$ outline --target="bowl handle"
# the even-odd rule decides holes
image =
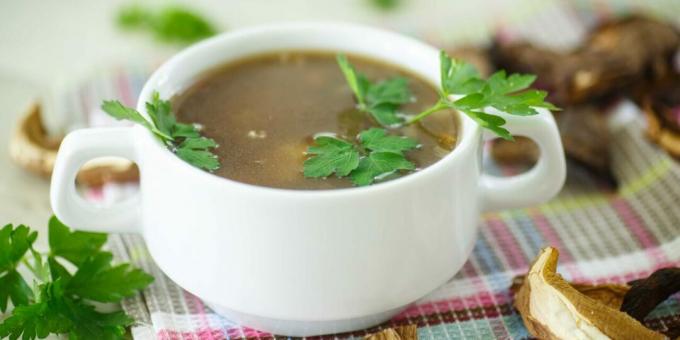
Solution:
[[[75,229],[98,232],[139,232],[141,218],[140,197],[138,193],[124,201],[111,206],[103,207],[82,198],[77,192],[75,182],[78,171],[86,162],[96,157],[113,156],[126,158],[132,161],[137,161],[137,153],[135,147],[134,128],[126,127],[122,128],[94,128],[77,130],[67,135],[61,143],[56,159],[51,181],[51,189],[50,196],[52,208],[56,216],[65,224]]]
[[[519,116],[498,112],[491,112],[503,117],[506,121],[505,128],[509,130],[512,135],[525,136],[531,139],[538,145],[540,152],[539,160],[533,168],[526,172],[518,175],[507,177],[499,177],[486,174],[482,174],[480,183],[482,196],[482,209],[486,211],[525,207],[545,202],[558,193],[564,184],[566,173],[566,165],[564,152],[558,130],[552,114],[546,109],[536,108],[539,114],[531,116]],[[485,140],[497,138],[497,136],[487,130],[484,136]]]

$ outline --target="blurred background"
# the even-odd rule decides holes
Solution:
[[[416,37],[447,50],[457,50],[464,46],[486,49],[499,41],[522,40],[558,53],[576,49],[587,37],[589,31],[603,21],[632,14],[643,15],[677,26],[680,22],[680,0],[602,0],[596,1],[574,0],[496,0],[474,1],[444,0],[347,0],[343,1],[301,0],[274,1],[270,0],[137,1],[121,0],[97,1],[80,0],[60,1],[28,0],[17,1],[3,0],[0,4],[0,213],[3,221],[13,221],[42,226],[50,213],[48,198],[48,181],[32,174],[10,161],[8,146],[16,131],[17,124],[33,103],[40,103],[44,143],[56,147],[58,138],[70,129],[87,125],[97,125],[98,121],[73,102],[71,92],[98,77],[111,77],[112,70],[131,70],[138,78],[135,86],[142,84],[145,76],[158,64],[192,42],[210,34],[268,22],[306,20],[342,20],[383,27]],[[135,15],[145,17],[161,15],[166,8],[180,8],[194,14],[209,24],[207,31],[189,32],[186,39],[164,38],[153,25],[135,24]],[[187,17],[167,15],[166,22],[172,35],[174,19],[179,26]],[[472,54],[474,59],[478,51],[473,49]]]

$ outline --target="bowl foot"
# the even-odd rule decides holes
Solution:
[[[333,320],[324,320],[320,321],[316,320],[308,321],[276,319],[257,316],[243,313],[214,304],[208,303],[209,307],[218,314],[244,326],[277,335],[301,337],[340,333],[355,331],[365,329],[385,322],[402,310],[406,306],[384,312],[356,318]]]

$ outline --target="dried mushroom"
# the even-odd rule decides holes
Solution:
[[[562,106],[621,96],[626,91],[631,92],[635,86],[666,77],[672,70],[672,59],[680,44],[680,34],[673,26],[659,21],[641,17],[630,17],[606,22],[593,30],[579,49],[566,53],[562,53],[524,43],[496,44],[491,48],[491,55],[496,65],[509,71],[533,73],[538,75],[538,85],[550,91],[552,102]]]
[[[626,96],[635,98],[646,97],[648,102],[657,102],[647,96],[650,86],[670,77],[673,73],[673,58],[680,45],[680,34],[672,25],[648,18],[634,16],[603,23],[591,31],[580,47],[568,52],[555,51],[524,42],[494,43],[489,52],[495,66],[513,72],[533,73],[538,76],[536,84],[550,93],[550,100],[564,110],[556,115],[566,154],[570,158],[610,183],[615,184],[610,168],[608,150],[608,133],[603,108],[613,100]],[[680,158],[680,124],[677,104],[666,110],[650,104],[646,110],[650,121],[649,136],[672,153]],[[495,144],[494,158],[503,163],[525,163],[536,158],[536,150],[523,144],[514,146],[498,140]],[[675,96],[680,92],[676,87]]]
[[[643,108],[648,121],[647,128],[647,134],[651,140],[657,143],[675,157],[680,157],[680,75],[675,75],[658,84],[643,98]]]
[[[621,292],[614,293],[600,288],[590,291],[590,295],[584,294],[562,278],[556,271],[558,256],[558,252],[555,248],[549,247],[542,250],[523,281],[515,296],[515,306],[521,314],[525,325],[532,335],[541,339],[666,339],[664,335],[648,329],[637,320],[614,307],[618,300],[610,298]],[[610,301],[605,304],[603,300]]]
[[[614,185],[616,181],[610,170],[609,133],[607,122],[607,117],[599,106],[593,105],[581,105],[579,106],[567,107],[564,111],[555,113],[555,117],[567,157],[573,162],[587,169],[608,183]],[[497,139],[493,143],[492,156],[499,164],[526,164],[531,165],[535,163],[539,155],[538,147],[532,142],[525,138],[517,138],[515,142]]]
[[[399,326],[394,328],[390,328],[383,330],[379,332],[368,335],[363,339],[368,340],[414,340],[418,339],[417,330],[416,325],[407,325],[405,326]]]
[[[568,282],[572,287],[582,294],[591,298],[611,308],[620,309],[625,296],[630,289],[630,286],[618,284],[590,284],[576,283]],[[524,283],[526,276],[521,275],[514,278],[512,283],[511,290],[513,294],[517,293]]]
[[[659,304],[664,301],[672,295],[680,291],[680,268],[667,268],[656,271],[648,278],[631,282],[631,287],[623,299],[620,309],[639,321],[643,321],[646,316]]]
[[[12,160],[27,171],[47,178],[51,175],[55,160],[57,151],[61,142],[61,137],[57,138],[48,135],[43,125],[40,106],[34,102],[18,122],[9,144],[9,152]],[[133,163],[126,160],[115,160],[110,159],[94,160],[84,165],[77,175],[77,183],[93,187],[98,187],[109,182],[133,182],[139,179],[138,167]]]

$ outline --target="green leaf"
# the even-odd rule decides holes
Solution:
[[[484,84],[480,77],[479,73],[473,65],[450,58],[444,51],[440,51],[440,62],[441,84],[444,96],[447,96],[453,94],[467,94],[479,91]]]
[[[214,140],[201,136],[197,125],[178,123],[171,109],[171,101],[161,100],[158,92],[153,92],[151,102],[146,102],[146,108],[151,121],[147,121],[140,113],[131,108],[124,107],[119,101],[105,101],[102,106],[105,112],[119,119],[128,119],[143,125],[152,132],[181,159],[198,168],[209,171],[215,171],[221,166],[217,156],[208,150],[217,146]]]
[[[506,94],[516,92],[527,88],[535,81],[536,77],[535,75],[527,74],[511,74],[508,78],[505,71],[506,70],[500,70],[492,75],[487,81],[492,91],[493,92],[499,94]]]
[[[176,123],[173,130],[172,137],[175,138],[182,138],[180,137],[189,138],[195,138],[200,137],[200,133],[198,129],[192,124]]]
[[[45,317],[47,306],[45,303],[38,303],[34,304],[20,306],[15,308],[10,316],[0,324],[0,338],[8,338],[11,340],[20,339],[27,339],[44,338],[51,333],[57,333],[45,325],[46,318]]]
[[[210,37],[216,34],[217,30],[205,19],[196,13],[183,7],[174,6],[162,9],[158,15],[154,16],[151,26],[157,38],[162,41],[175,42],[187,44],[196,42]]]
[[[419,144],[417,140],[403,136],[388,135],[386,130],[378,128],[371,128],[371,129],[363,131],[358,135],[362,146],[373,151],[382,152],[380,151],[400,153],[417,148]]]
[[[134,321],[123,312],[101,313],[81,299],[66,296],[61,279],[55,281],[40,285],[40,298],[38,302],[30,305],[19,306],[13,310],[11,315],[0,325],[0,337],[8,337],[12,339],[27,339],[44,338],[50,334],[68,334],[70,339],[123,339],[125,334],[125,328]]]
[[[78,266],[86,259],[90,256],[100,251],[101,247],[106,243],[107,235],[102,233],[96,233],[77,231],[72,231],[54,216],[49,220],[48,227],[48,238],[51,254],[62,257],[74,264]]]
[[[398,106],[393,104],[385,103],[378,105],[369,107],[367,110],[371,115],[380,125],[388,127],[396,125],[402,123],[402,119],[398,116],[396,111]]]
[[[24,263],[34,275],[36,279],[42,282],[49,280],[50,274],[49,266],[48,265],[41,254],[34,249],[32,247],[30,250],[32,256],[33,262],[31,263],[24,257]]]
[[[69,319],[73,320],[73,326],[68,333],[70,339],[86,340],[89,339],[104,339],[102,340],[125,339],[126,327],[133,324],[134,320],[121,311],[106,313],[99,312],[91,305],[87,304],[81,300],[69,299],[63,299],[63,306],[64,314],[68,315]]]
[[[363,186],[368,185],[381,178],[394,173],[399,170],[414,170],[415,166],[412,162],[408,161],[405,156],[399,153],[389,152],[371,152],[368,156],[361,159],[358,166],[350,175],[354,184],[358,186]]]
[[[64,298],[60,280],[54,282],[46,283],[39,286],[40,297],[38,302],[28,305],[19,306],[13,309],[11,314],[0,326],[0,338],[9,337],[9,339],[26,339],[45,338],[49,333],[58,334],[62,334],[68,332],[74,325],[72,320],[65,316],[59,311],[61,302]]]
[[[326,177],[334,173],[340,177],[346,176],[359,165],[359,154],[353,144],[334,137],[322,136],[315,138],[315,145],[309,147],[307,151],[312,157],[308,158],[304,163],[304,176],[312,178]]]
[[[507,129],[503,128],[505,120],[498,116],[484,112],[487,107],[492,107],[508,114],[522,116],[534,115],[539,113],[535,108],[540,107],[554,110],[559,109],[552,104],[544,100],[548,93],[527,88],[537,79],[534,75],[526,74],[512,74],[508,76],[504,70],[498,71],[486,80],[481,79],[475,68],[470,64],[450,58],[445,52],[441,50],[440,57],[441,84],[442,88],[439,102],[432,107],[416,115],[408,121],[409,124],[417,121],[445,107],[457,110],[471,117],[481,126],[494,132],[504,139],[513,140],[512,136]],[[448,97],[452,94],[466,95],[454,101]]]
[[[399,6],[399,4],[403,1],[401,0],[370,0],[370,1],[376,8],[387,11],[390,10],[394,9]]]
[[[349,62],[347,58],[344,54],[338,54],[336,57],[337,62],[348,84],[355,96],[358,103],[361,106],[365,105],[365,97],[370,84],[364,75],[358,74],[353,66]]]
[[[186,148],[199,150],[217,147],[216,143],[213,139],[202,137],[196,138],[187,138],[180,144],[179,148]]]
[[[155,90],[152,95],[152,102],[146,102],[147,113],[157,129],[167,136],[173,136],[173,132],[176,122],[174,115],[171,111],[171,106],[169,101],[160,100],[159,93]]]
[[[352,90],[358,103],[358,107],[361,111],[368,112],[380,125],[388,127],[403,123],[403,119],[396,114],[400,105],[407,103],[413,98],[408,87],[408,80],[403,77],[396,77],[379,82],[374,84],[369,81],[364,74],[358,73],[343,54],[338,54],[336,59],[342,71],[349,86]]]
[[[112,117],[119,120],[128,120],[141,125],[145,127],[150,130],[154,127],[136,110],[125,106],[117,100],[104,100],[100,108],[106,113]]]
[[[61,279],[65,282],[68,282],[72,277],[68,270],[52,256],[49,256],[47,260],[52,280],[56,281],[57,279]]]
[[[19,273],[15,270],[11,270],[0,276],[0,312],[5,312],[8,306],[7,302],[10,300],[15,307],[28,304],[31,297],[32,297],[33,293],[31,289]]]
[[[134,295],[137,291],[146,287],[153,281],[153,277],[141,270],[132,267],[127,263],[114,266],[111,263],[113,257],[111,253],[106,252],[102,252],[90,257],[84,261],[73,276],[68,282],[66,288],[67,293],[76,295],[82,298],[100,302],[117,302],[126,297]]]
[[[31,230],[24,225],[20,225],[15,228],[12,224],[7,224],[0,231],[0,312],[4,312],[10,300],[14,306],[27,304],[32,296],[32,291],[20,274],[15,270],[24,257],[26,253],[30,250],[37,237],[37,232]]]
[[[15,228],[10,224],[3,227],[0,231],[0,274],[5,271],[14,269],[21,260],[25,254],[31,247],[37,237],[37,232],[31,230],[27,227],[23,225],[20,225]]]
[[[382,81],[378,83],[370,85],[366,94],[366,102],[373,106],[387,103],[392,104],[399,105],[407,103],[411,101],[411,94],[408,87],[408,80],[403,77],[396,77]]]
[[[514,139],[508,130],[502,127],[506,121],[502,117],[485,113],[481,111],[465,111],[466,114],[474,120],[481,126],[490,130],[497,134],[500,137],[507,140],[514,140]]]
[[[471,110],[482,109],[486,105],[485,101],[485,97],[480,93],[473,93],[465,96],[453,102],[453,105],[449,105],[451,108],[461,110]]]
[[[203,170],[212,171],[216,170],[220,167],[220,163],[216,155],[209,151],[192,149],[190,148],[178,148],[176,151],[176,155],[181,159],[190,164]]]
[[[118,16],[118,23],[121,28],[129,29],[146,30],[152,32],[155,37],[160,41],[171,43],[188,44],[205,39],[216,34],[217,30],[205,19],[196,13],[188,9],[176,6],[166,7],[156,11],[151,11],[136,5],[122,8]]]

